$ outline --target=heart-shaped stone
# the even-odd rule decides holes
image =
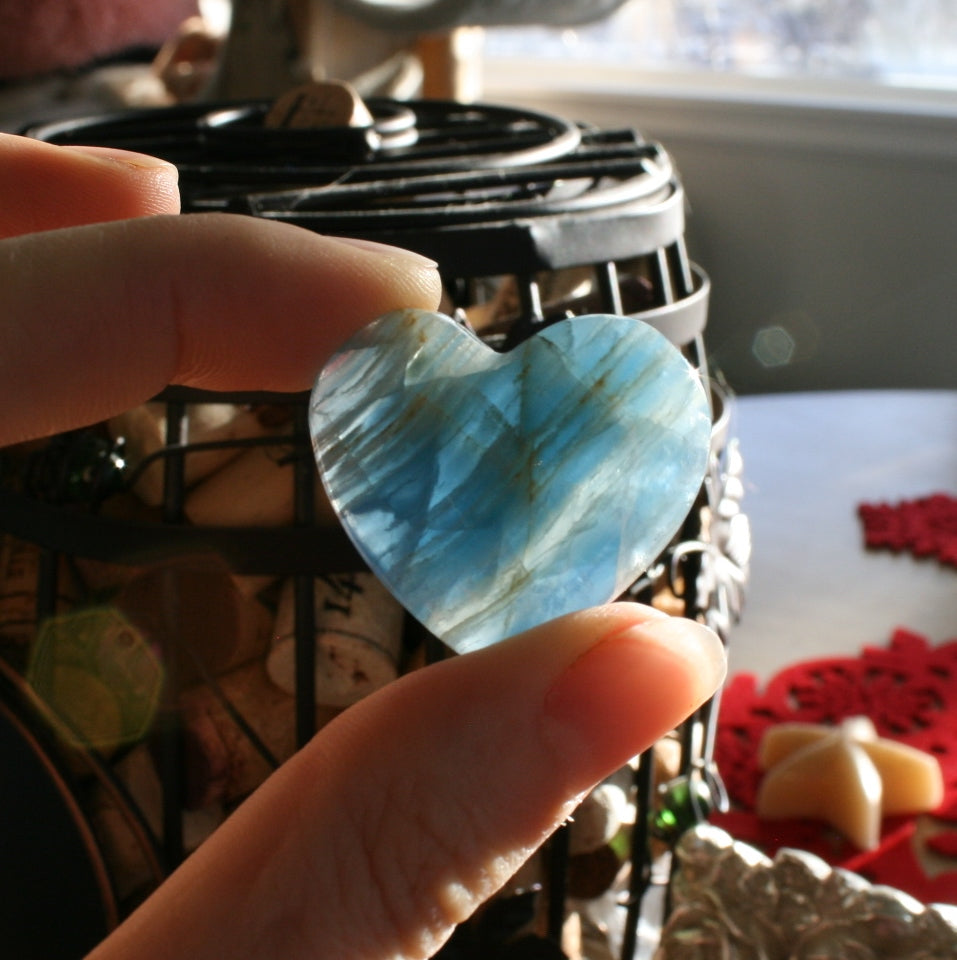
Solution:
[[[368,565],[414,617],[458,652],[480,648],[562,614],[615,599],[656,559],[687,515],[706,471],[711,431],[710,406],[697,372],[665,337],[642,321],[608,314],[577,317],[552,324],[508,353],[496,352],[446,315],[406,309],[383,316],[358,333],[331,358],[317,380],[310,403],[310,425],[316,457],[326,490],[345,528]]]

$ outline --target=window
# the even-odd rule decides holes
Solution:
[[[957,95],[957,4],[950,0],[641,0],[631,0],[606,20],[573,29],[488,29],[485,42],[485,61],[495,65],[487,74],[512,66],[508,76],[518,78],[531,59],[547,70],[550,64],[560,65],[566,78],[572,68],[583,84],[622,82],[637,73],[655,75],[658,82],[678,81],[725,82],[732,77],[772,81],[839,81],[846,86],[918,90]]]

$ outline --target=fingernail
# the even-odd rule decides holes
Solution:
[[[436,261],[410,250],[362,238],[344,237],[337,236],[328,238],[343,244],[396,261],[397,260],[403,261],[421,268],[434,269],[438,267]]]
[[[712,695],[724,680],[727,669],[727,653],[721,640],[715,632],[699,622],[685,618],[657,615],[621,628],[594,644],[568,666],[549,695],[553,700],[561,695],[564,682],[572,691],[577,686],[587,686],[593,689],[600,686],[616,687],[632,683],[633,675],[639,679],[661,672],[663,682],[674,675],[676,683],[673,693],[692,703],[689,711]],[[581,682],[586,673],[590,679],[586,685]]]
[[[589,647],[558,676],[546,695],[545,713],[549,720],[545,741],[566,756],[578,755],[584,786],[590,777],[599,778],[642,751],[681,722],[716,691],[726,675],[727,658],[719,636],[697,621],[661,616],[622,627]]]
[[[78,145],[68,145],[63,148],[101,161],[131,167],[138,169],[151,170],[166,168],[178,174],[178,170],[175,165],[161,158],[135,152],[105,147]]]
[[[634,630],[635,634],[646,641],[651,639],[673,653],[695,663],[698,669],[697,674],[702,700],[711,696],[723,682],[727,673],[727,651],[719,636],[709,628],[698,621],[677,617],[664,617],[647,620]]]

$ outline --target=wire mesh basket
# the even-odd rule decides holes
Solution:
[[[450,654],[376,584],[322,498],[309,442],[306,394],[213,394],[171,386],[152,401],[100,425],[0,452],[0,659],[5,699],[60,778],[101,894],[102,908],[86,940],[103,934],[153,888],[252,790],[333,715],[401,672]],[[406,247],[439,261],[447,311],[497,349],[507,350],[551,322],[595,311],[633,315],[657,327],[679,347],[710,387],[714,414],[711,463],[697,500],[671,545],[625,595],[705,622],[725,636],[739,609],[747,576],[748,535],[740,507],[740,459],[728,431],[727,397],[708,370],[704,345],[709,279],[684,250],[684,193],[667,151],[630,130],[603,131],[526,110],[488,105],[372,100],[367,125],[304,130],[267,127],[268,102],[189,106],[123,113],[34,127],[28,134],[57,143],[105,144],[161,155],[179,167],[184,213],[226,210]],[[710,755],[716,704],[711,701],[662,743],[603,785],[605,827],[587,850],[572,824],[561,829],[489,909],[459,931],[440,956],[537,956],[634,957],[649,949],[642,928],[664,909],[670,847],[679,832],[723,797]],[[51,676],[66,669],[97,709],[63,702]]]

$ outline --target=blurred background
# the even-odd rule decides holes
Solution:
[[[957,8],[945,0],[855,0],[838,4],[817,0],[631,0],[603,22],[580,28],[487,31],[484,95],[548,107],[603,124],[631,123],[669,146],[690,197],[689,250],[713,277],[708,338],[717,364],[738,392],[844,388],[955,386],[957,274],[952,267],[957,217]]]
[[[181,147],[184,207],[280,214],[288,200],[293,219],[332,210],[317,230],[372,233],[398,243],[378,194],[349,221],[353,151],[394,185],[410,239],[440,244],[448,301],[489,326],[571,306],[654,316],[716,381],[712,461],[701,498],[669,554],[635,586],[634,596],[732,633],[732,666],[768,678],[787,661],[881,644],[898,623],[938,641],[951,634],[955,596],[950,567],[862,549],[857,505],[953,488],[957,185],[957,11],[950,0],[200,0],[0,0],[0,130],[60,132],[90,133],[82,118],[132,108],[131,148]],[[45,622],[55,612],[106,595],[140,616],[135,631],[111,613],[88,629],[95,644],[158,636],[182,676],[150,674],[149,695],[165,684],[160,722],[130,750],[81,770],[113,876],[73,794],[56,778],[49,812],[26,787],[51,795],[51,766],[29,737],[7,737],[20,778],[0,801],[6,825],[0,904],[23,919],[33,957],[73,960],[208,833],[221,817],[344,703],[317,700],[309,653],[325,588],[360,597],[341,530],[324,527],[305,420],[296,398],[199,398],[174,392],[102,429],[10,454],[0,509],[0,656],[69,647]],[[675,809],[701,813],[694,784],[721,798],[712,758],[716,700],[625,776],[635,810]],[[299,184],[297,162],[319,166],[288,117],[261,138],[274,99],[313,80],[346,80],[359,94],[331,121],[329,172],[304,192],[274,190],[275,209],[246,183]],[[591,927],[613,930],[592,956],[645,957],[654,938],[639,923],[658,840],[640,827],[624,854],[601,839],[598,866],[615,881],[621,855],[631,860],[627,902],[583,892]],[[423,231],[419,214],[476,206],[486,227],[497,191],[518,206],[516,235],[534,232],[527,197],[570,204],[529,245],[511,245],[439,222]],[[202,779],[193,797],[180,751],[180,721],[207,752],[243,777]],[[390,671],[445,654],[397,612]],[[632,181],[657,217],[599,221],[601,195]],[[90,522],[78,547],[58,542],[65,518],[96,521],[101,509],[122,537],[100,557],[104,529]],[[451,160],[409,200],[401,152],[412,144],[411,162]],[[50,925],[47,866],[86,897],[57,894],[76,914]],[[266,671],[266,650],[294,648],[297,675],[281,690]],[[550,859],[547,900],[562,907],[571,842]],[[156,536],[173,560],[128,573],[138,536],[152,545]],[[209,545],[229,558],[200,569],[173,556],[181,543]],[[171,106],[183,126],[142,131],[137,108]],[[234,557],[219,528],[283,548],[263,558],[251,547]],[[577,163],[525,184],[515,170],[565,159],[565,150]],[[12,725],[2,708],[21,688],[0,668],[0,735]],[[626,175],[595,163],[605,149],[640,162]],[[316,572],[288,543],[328,546]],[[420,100],[420,131],[394,126],[411,99]],[[565,944],[567,915],[549,907],[548,936]],[[175,664],[213,638],[194,675]],[[450,172],[478,176],[469,188],[435,184]],[[218,178],[237,160],[238,197]],[[515,193],[494,183],[505,156]],[[224,102],[257,103],[251,113],[216,109]],[[107,141],[125,131],[104,124]],[[63,837],[48,826],[60,813]]]
[[[363,92],[402,97],[425,95],[514,104],[608,127],[633,127],[668,146],[681,173],[691,205],[687,234],[690,253],[713,277],[708,339],[715,363],[738,393],[807,389],[954,386],[956,275],[952,269],[957,211],[957,13],[951,0],[851,0],[840,5],[819,0],[560,0],[288,0],[169,0],[145,13],[132,3],[0,3],[0,128],[13,129],[26,120],[170,100],[269,96],[308,76],[348,79]],[[173,27],[192,11],[187,29]]]

